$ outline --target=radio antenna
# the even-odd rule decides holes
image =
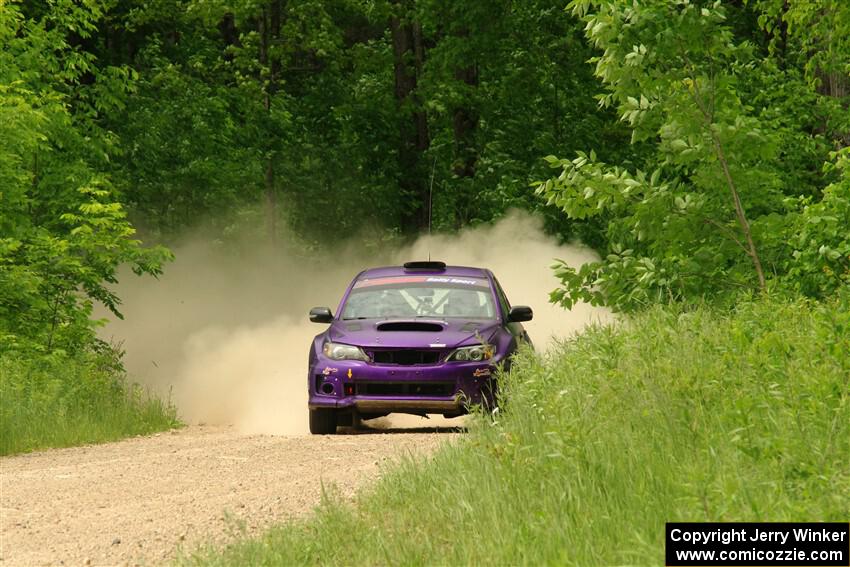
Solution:
[[[429,217],[428,222],[428,260],[431,261],[431,254],[430,250],[432,229],[432,208],[433,186],[435,174],[435,168],[437,160],[437,156],[435,156],[434,161],[432,167],[432,171],[429,189],[429,194],[428,213]]]

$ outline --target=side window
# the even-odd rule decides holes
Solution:
[[[493,280],[497,293],[499,302],[500,302],[504,316],[507,317],[507,315],[510,311],[511,307],[503,290],[497,279],[493,275]]]

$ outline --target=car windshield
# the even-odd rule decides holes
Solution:
[[[489,284],[486,279],[436,276],[400,276],[357,280],[341,314],[343,319],[427,317],[453,318],[495,318],[495,309]]]

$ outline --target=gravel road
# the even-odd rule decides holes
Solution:
[[[453,436],[451,427],[422,427],[430,423],[415,417],[418,422],[405,421],[407,429],[371,430],[336,436],[293,436],[241,435],[235,428],[198,426],[101,445],[54,450],[0,458],[0,567],[23,565],[157,565],[205,543],[224,544],[243,533],[256,534],[273,523],[307,514],[319,502],[322,486],[334,485],[349,497],[355,489],[379,475],[381,463],[408,453],[424,454]]]

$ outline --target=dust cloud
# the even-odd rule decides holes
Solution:
[[[452,264],[488,267],[496,274],[512,303],[533,306],[535,317],[526,326],[538,349],[545,348],[552,338],[568,336],[592,320],[608,318],[606,311],[579,304],[569,312],[548,303],[548,293],[557,285],[548,266],[558,257],[575,266],[595,258],[592,250],[576,245],[561,245],[543,233],[541,223],[529,214],[514,212],[492,226],[469,229],[458,235],[424,236],[408,247],[365,253],[352,243],[333,253],[305,254],[303,250],[282,246],[274,249],[244,243],[238,252],[197,237],[173,248],[176,258],[158,282],[125,274],[116,291],[123,301],[124,320],[110,321],[100,335],[123,346],[129,378],[170,399],[176,406],[182,419],[190,423],[233,424],[245,433],[298,434],[307,433],[307,357],[312,337],[324,330],[324,326],[310,323],[306,314],[311,307],[322,305],[335,308],[350,279],[364,268],[432,257]],[[419,418],[390,420],[392,426],[430,425]]]

